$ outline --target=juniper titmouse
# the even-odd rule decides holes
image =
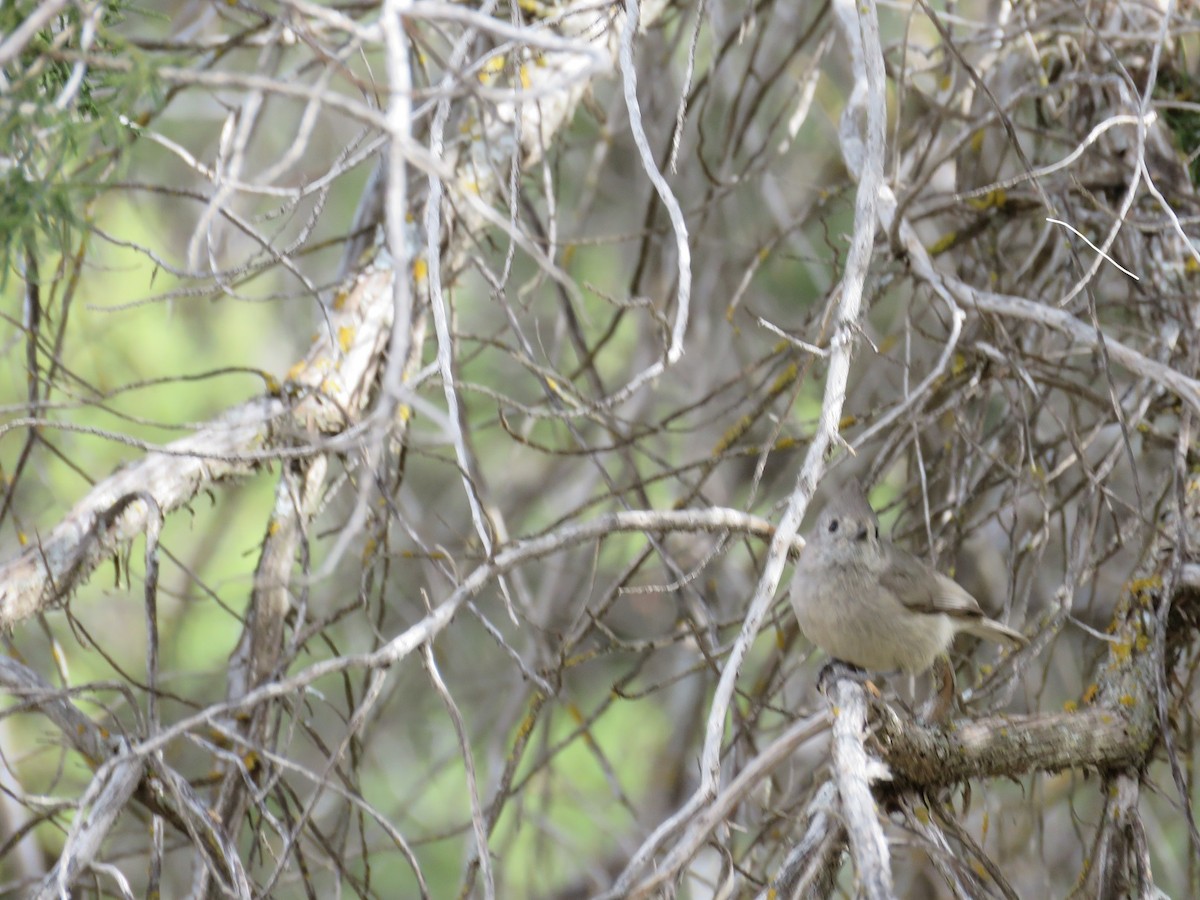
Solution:
[[[800,625],[807,638],[835,659],[877,672],[901,670],[915,675],[927,670],[960,632],[1019,646],[1028,642],[1021,634],[985,616],[974,597],[949,578],[936,572],[931,566],[880,537],[879,523],[858,481],[853,481],[831,500],[807,538],[792,580],[791,601]]]

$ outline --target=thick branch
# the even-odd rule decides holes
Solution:
[[[351,290],[340,297],[304,361],[293,369],[282,391],[238,405],[189,436],[131,463],[96,485],[47,535],[38,537],[22,554],[0,567],[0,629],[7,630],[64,597],[85,580],[101,561],[143,531],[152,512],[138,494],[151,495],[164,515],[187,504],[200,493],[221,482],[250,475],[265,462],[293,453],[319,452],[315,446],[295,450],[298,436],[309,442],[319,434],[337,434],[353,423],[354,411],[365,405],[391,321],[390,286],[392,271],[370,269],[357,278]]]
[[[887,707],[875,737],[899,787],[927,788],[957,783],[969,778],[1014,777],[1036,771],[1057,771],[1070,768],[1114,769],[1140,765],[1153,747],[1157,732],[1150,709],[1145,713],[1125,713],[1106,708],[1038,715],[992,717],[955,723],[952,731],[925,727],[897,715]]]

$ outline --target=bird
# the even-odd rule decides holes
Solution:
[[[947,652],[955,637],[961,632],[1019,648],[1029,641],[1019,632],[985,615],[977,600],[961,586],[920,559],[881,537],[878,519],[857,479],[847,482],[818,517],[799,556],[791,584],[791,603],[802,631],[810,641],[834,659],[880,674],[899,671],[914,675],[922,674]]]

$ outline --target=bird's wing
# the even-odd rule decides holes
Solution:
[[[916,612],[942,613],[957,617],[972,618],[983,616],[982,610],[974,597],[951,579],[939,573],[923,561],[901,549],[891,547],[890,564],[883,573],[880,579],[881,584],[892,592],[902,604]]]

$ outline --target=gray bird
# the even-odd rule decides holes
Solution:
[[[791,586],[791,602],[804,635],[831,657],[874,672],[902,671],[915,675],[926,671],[949,647],[957,634],[964,632],[986,639],[1022,647],[1028,642],[1022,634],[986,616],[971,594],[918,558],[882,539],[876,515],[857,479],[845,486],[820,515],[799,558]]]

